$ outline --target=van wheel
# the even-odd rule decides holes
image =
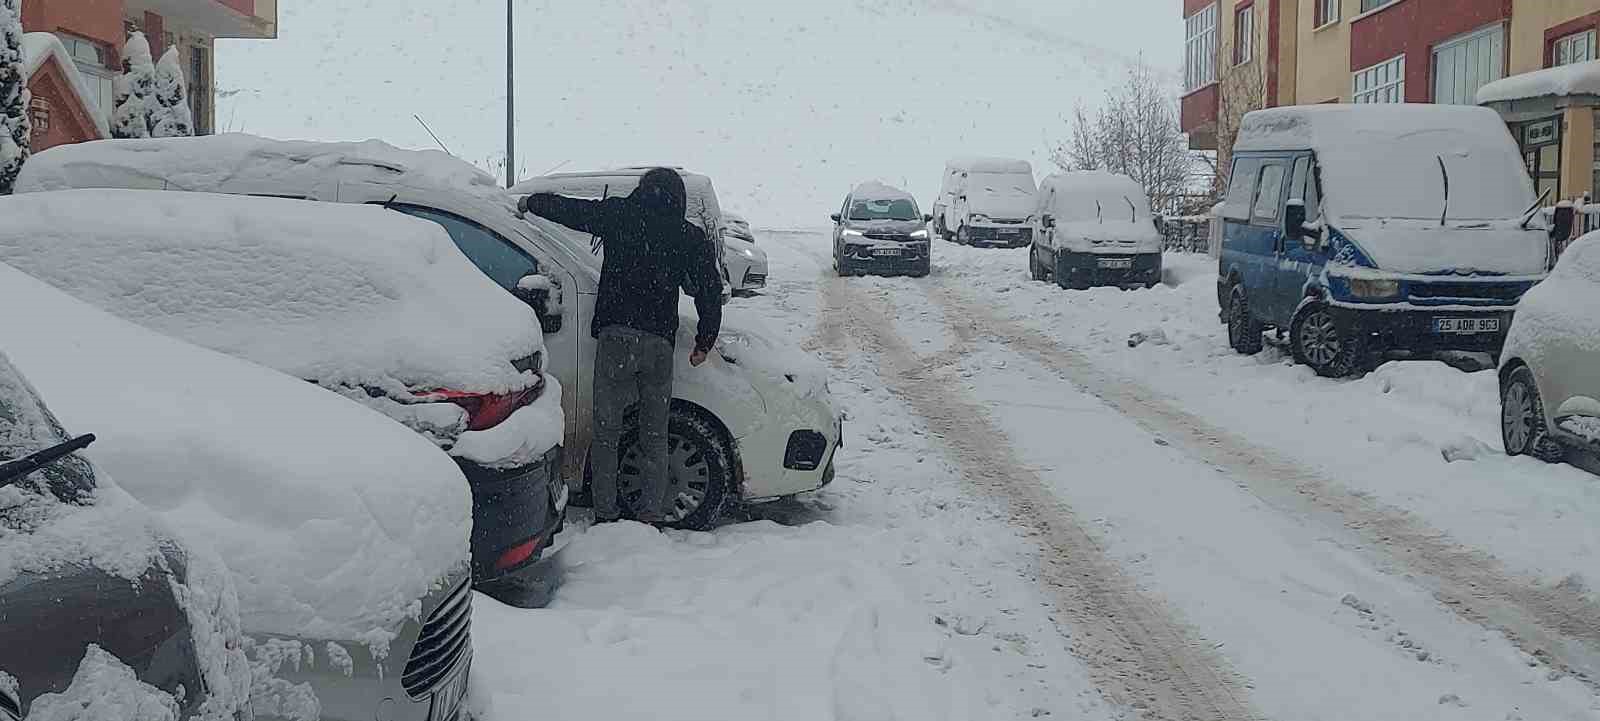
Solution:
[[[1331,378],[1342,378],[1355,374],[1360,368],[1361,352],[1358,340],[1344,335],[1339,330],[1332,314],[1326,306],[1317,304],[1308,306],[1299,314],[1291,325],[1290,346],[1296,360],[1310,367],[1320,376]]]
[[[663,509],[669,520],[667,526],[692,530],[708,530],[719,520],[724,507],[735,495],[731,445],[713,425],[693,412],[674,405],[669,414],[667,471],[668,477],[667,508]],[[625,517],[635,516],[634,506],[642,495],[637,428],[624,433],[619,446],[621,455],[618,479],[618,500]]]
[[[1502,383],[1501,394],[1502,412],[1501,421],[1502,435],[1505,452],[1510,456],[1527,455],[1549,463],[1561,462],[1565,455],[1564,450],[1558,443],[1549,437],[1543,406],[1530,369],[1526,365],[1515,369]]]
[[[970,232],[966,226],[960,226],[956,232],[955,237],[955,242],[960,245],[971,245]]]
[[[1031,276],[1034,281],[1045,281],[1049,279],[1049,274],[1043,263],[1038,260],[1037,248],[1030,248],[1029,261],[1029,267]]]
[[[1253,317],[1243,287],[1235,285],[1231,291],[1227,316],[1227,328],[1230,347],[1240,354],[1251,355],[1261,352],[1264,344],[1262,336],[1263,329],[1261,323]]]

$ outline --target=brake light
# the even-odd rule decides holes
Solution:
[[[525,542],[512,547],[503,552],[494,564],[494,569],[498,571],[507,569],[522,563],[532,557],[544,539],[543,533]]]
[[[541,373],[533,386],[507,394],[476,393],[448,390],[438,390],[416,394],[427,399],[452,403],[462,408],[468,415],[467,431],[480,431],[495,427],[508,418],[517,410],[536,401],[542,394],[545,387],[544,377]]]

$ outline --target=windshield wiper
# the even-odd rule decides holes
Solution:
[[[1445,226],[1448,213],[1449,205],[1450,186],[1448,173],[1444,162],[1441,155],[1436,156],[1443,180],[1444,203],[1440,218],[1440,227]]]
[[[1102,213],[1102,209],[1100,201],[1097,198],[1096,202],[1097,214],[1097,222],[1103,223]]]
[[[1130,222],[1137,222],[1137,211],[1135,206],[1128,197],[1124,195],[1123,198],[1130,208]]]
[[[1547,187],[1531,207],[1525,211],[1519,224],[1523,230],[1527,230],[1527,224],[1543,205],[1545,201],[1553,192],[1553,188]]]
[[[84,449],[96,440],[95,434],[87,434],[41,450],[16,460],[0,463],[0,488],[14,484],[28,475],[77,451]]]

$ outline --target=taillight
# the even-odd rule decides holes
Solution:
[[[544,377],[541,373],[533,386],[507,394],[474,393],[448,390],[437,390],[417,394],[425,398],[452,403],[462,408],[468,415],[467,431],[479,431],[493,428],[511,416],[516,410],[532,403],[540,397],[545,387]]]
[[[525,542],[503,551],[493,566],[496,571],[502,571],[522,563],[531,558],[538,549],[544,539],[543,533]]]

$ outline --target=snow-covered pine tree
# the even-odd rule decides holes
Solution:
[[[20,11],[20,0],[0,0],[0,194],[9,194],[20,171],[30,152],[31,126],[28,107],[30,99],[24,65]]]
[[[125,72],[114,81],[115,108],[111,117],[111,133],[114,138],[147,138],[151,136],[151,116],[156,102],[153,98],[156,72],[149,45],[143,33],[137,31],[130,34],[123,51]]]
[[[192,114],[188,104],[187,90],[176,48],[170,48],[163,55],[156,67],[151,123],[151,136],[159,138],[193,136]]]

